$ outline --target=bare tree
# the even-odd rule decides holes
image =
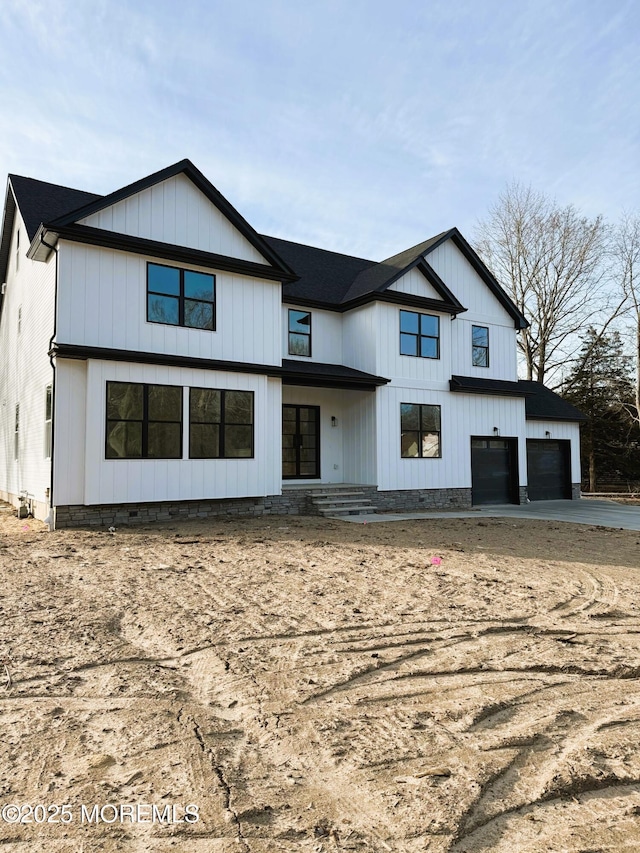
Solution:
[[[633,421],[640,424],[640,216],[625,213],[614,231],[611,243],[610,255],[613,267],[613,279],[617,284],[625,301],[633,338],[633,359],[635,367],[634,401],[624,407]]]
[[[487,218],[478,224],[474,241],[477,251],[530,323],[530,327],[520,333],[518,344],[525,366],[527,379],[548,380],[551,388],[562,385],[561,368],[565,367],[577,349],[575,335],[590,326],[607,305],[605,252],[608,232],[602,216],[591,219],[581,216],[573,205],[560,207],[545,195],[518,183],[509,184],[490,209]],[[606,317],[613,314],[610,304]]]

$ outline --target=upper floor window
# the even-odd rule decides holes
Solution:
[[[106,407],[106,458],[136,459],[140,458],[169,459],[182,457],[182,387],[108,381]]]
[[[400,310],[400,355],[414,356],[426,358],[439,359],[439,317],[437,316]]]
[[[197,388],[191,388],[189,400],[190,415],[189,438],[189,457],[193,459],[218,458],[250,458],[254,456],[253,441],[253,427],[254,417],[253,392]]]
[[[151,263],[147,264],[147,318],[149,322],[174,325],[207,330],[215,330],[215,275],[203,273]]]
[[[489,367],[489,330],[487,327],[472,325],[472,365],[475,367]]]
[[[441,454],[441,407],[437,405],[401,403],[401,457],[406,458],[439,458]]]
[[[289,309],[288,315],[289,319],[288,326],[288,353],[292,355],[305,356],[311,356],[311,313],[292,309]]]

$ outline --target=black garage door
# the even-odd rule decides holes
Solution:
[[[544,440],[527,440],[528,494],[530,501],[566,499],[571,498],[570,457],[570,442],[557,440],[546,439]]]
[[[517,449],[517,440],[482,437],[472,437],[471,442],[472,486],[472,501],[473,505],[518,503]]]

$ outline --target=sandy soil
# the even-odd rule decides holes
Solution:
[[[20,520],[0,511],[0,652],[13,683],[0,663],[0,850],[9,851],[213,851],[446,851],[535,852],[640,850],[640,662],[639,533],[516,519],[443,519],[358,526],[332,520],[285,518],[207,522],[115,531],[46,533],[38,522]],[[198,805],[198,823],[184,820],[187,804]],[[13,806],[44,804],[46,811],[21,808],[19,824]],[[93,804],[100,806],[105,823],[91,821]],[[133,823],[128,807],[143,804]]]

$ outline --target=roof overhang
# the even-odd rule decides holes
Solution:
[[[30,246],[27,256],[35,260],[46,261],[52,249],[60,239],[151,257],[156,257],[183,263],[281,282],[296,280],[285,270],[267,265],[138,237],[131,236],[92,227],[74,224],[53,228],[41,225]]]
[[[497,396],[510,396],[524,398],[532,395],[533,392],[524,390],[517,381],[512,381],[452,375],[449,385],[451,392],[456,392]]]
[[[313,362],[304,362],[285,358],[282,363],[282,379],[283,385],[345,389],[368,391],[375,391],[376,387],[386,384],[391,380],[341,365]]]

